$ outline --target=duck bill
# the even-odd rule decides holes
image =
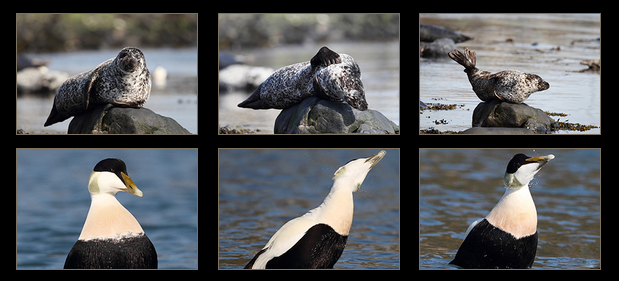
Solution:
[[[141,197],[143,196],[143,192],[137,188],[137,187],[130,177],[126,174],[123,172],[121,172],[121,175],[126,186],[127,187],[125,191],[131,194]]]
[[[543,166],[551,160],[555,158],[555,156],[551,154],[550,154],[546,156],[538,156],[529,158],[524,161],[531,162],[535,162],[539,163],[537,170],[541,169],[542,167]]]
[[[370,162],[371,164],[370,169],[371,169],[385,156],[386,152],[387,151],[382,150],[381,151],[366,159],[365,163]]]

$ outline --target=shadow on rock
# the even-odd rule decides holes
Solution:
[[[190,134],[190,132],[184,128],[173,119],[169,117],[162,116],[147,108],[125,108],[112,106],[111,104],[106,104],[98,106],[91,110],[75,116],[69,124],[68,134]]]
[[[395,134],[399,133],[399,127],[389,120],[383,114],[378,111],[369,109],[365,111],[357,110],[346,103],[323,100],[317,97],[311,97],[304,100],[300,103],[284,110],[279,114],[275,122],[274,133],[279,134],[314,134],[337,133],[355,133],[378,134]]]
[[[551,124],[555,121],[540,109],[531,107],[523,103],[519,104],[505,102],[495,99],[488,102],[482,102],[478,104],[473,113],[472,122],[473,127],[500,127],[525,128],[533,131],[538,134],[543,134],[550,133]]]

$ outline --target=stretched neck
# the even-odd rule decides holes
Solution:
[[[336,180],[330,192],[325,199],[321,206],[322,210],[321,216],[319,220],[332,226],[336,232],[342,235],[348,235],[352,223],[354,208],[352,189],[337,182]]]

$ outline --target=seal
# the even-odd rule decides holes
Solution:
[[[117,56],[100,64],[94,69],[72,76],[63,83],[56,94],[50,114],[44,125],[46,127],[91,109],[97,105],[109,103],[116,106],[138,108],[142,107],[149,97],[151,86],[151,77],[147,68],[144,55],[138,48],[126,47],[121,50]]]
[[[454,48],[453,52],[448,53],[449,57],[461,65],[464,66],[473,90],[482,101],[489,101],[496,98],[502,101],[519,104],[525,101],[532,93],[545,90],[549,88],[549,83],[543,80],[540,76],[512,70],[498,72],[493,74],[476,68],[476,52],[465,48],[464,54]]]
[[[361,74],[359,66],[352,57],[346,54],[338,54],[325,46],[308,62],[299,63],[283,67],[277,70],[261,84],[250,97],[238,104],[239,107],[257,109],[284,109],[292,106],[311,96],[317,96],[325,100],[345,102],[357,109],[363,111],[367,110],[368,106],[365,98],[364,89],[361,79]]]

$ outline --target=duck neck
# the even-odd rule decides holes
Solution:
[[[352,223],[354,208],[353,196],[350,188],[345,186],[339,185],[336,181],[330,192],[321,205],[322,210],[320,220],[334,228],[335,231],[341,235],[347,236],[349,232]]]
[[[537,222],[537,217],[535,205],[527,184],[518,188],[508,188],[503,196],[497,204],[491,211],[486,218],[490,224],[503,230],[511,234],[517,238],[528,236],[533,234],[536,232]]]

